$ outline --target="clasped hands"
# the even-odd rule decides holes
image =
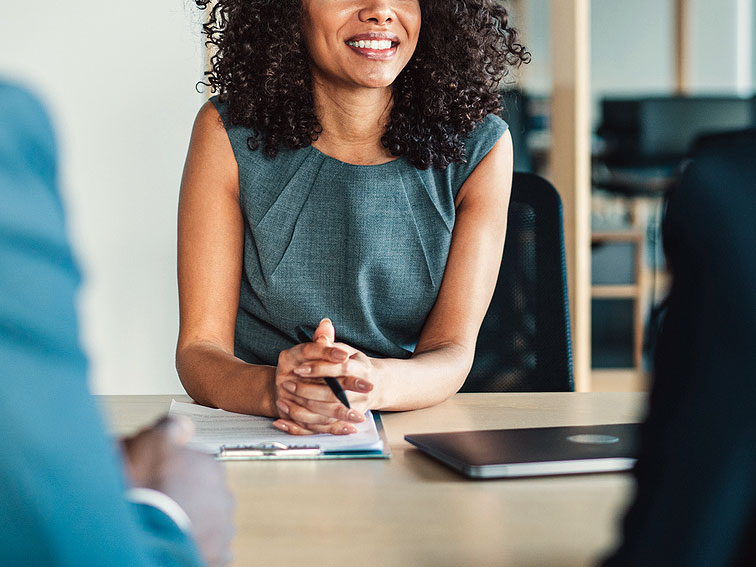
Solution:
[[[374,406],[377,394],[377,374],[370,358],[358,350],[344,343],[335,343],[335,329],[330,319],[323,319],[314,333],[312,342],[298,345],[280,353],[275,378],[275,400],[279,413],[279,419],[272,424],[277,428],[293,435],[307,435],[319,433],[328,433],[341,435],[357,432],[355,425],[365,420],[365,412]],[[324,377],[336,377],[346,392],[352,409],[347,408],[339,401],[325,382]]]

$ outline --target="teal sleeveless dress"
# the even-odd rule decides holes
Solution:
[[[349,164],[327,156],[312,146],[296,150],[283,150],[274,158],[266,157],[261,150],[251,151],[246,142],[253,131],[229,123],[226,105],[213,96],[212,100],[223,120],[238,165],[240,201],[244,222],[244,252],[239,304],[235,332],[235,355],[249,363],[276,365],[280,351],[310,340],[320,320],[326,316],[334,322],[337,341],[344,342],[373,357],[409,358],[413,352],[426,319],[435,302],[445,270],[455,219],[454,198],[469,175],[508,128],[502,119],[490,114],[470,135],[466,144],[466,164],[452,164],[445,170],[419,170],[403,158],[380,165],[365,166]]]

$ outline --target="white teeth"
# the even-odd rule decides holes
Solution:
[[[354,47],[371,49],[376,50],[386,50],[392,48],[392,42],[389,40],[362,40],[358,41],[348,41],[347,44]]]

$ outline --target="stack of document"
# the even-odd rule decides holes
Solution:
[[[266,446],[293,447],[316,447],[322,455],[335,454],[346,456],[350,453],[375,453],[385,458],[383,440],[379,434],[375,419],[372,413],[368,412],[364,423],[356,424],[357,433],[346,435],[321,434],[305,436],[293,436],[282,432],[271,425],[274,419],[270,418],[240,414],[209,408],[192,403],[184,403],[173,400],[168,414],[185,416],[195,423],[195,434],[188,446],[198,450],[216,455],[221,454],[222,447],[257,447]]]

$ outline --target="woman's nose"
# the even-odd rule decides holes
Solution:
[[[392,22],[394,17],[394,12],[392,2],[387,0],[373,0],[375,1],[365,2],[365,6],[360,11],[359,17],[362,22],[371,22],[383,25]]]

